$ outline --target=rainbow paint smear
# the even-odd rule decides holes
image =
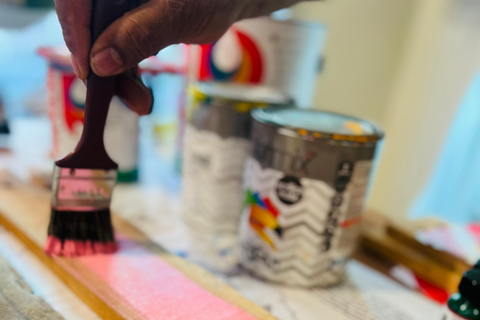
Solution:
[[[276,250],[275,244],[266,231],[268,229],[273,230],[280,238],[282,235],[282,229],[279,224],[277,219],[280,213],[277,208],[273,205],[268,197],[261,199],[258,193],[253,193],[248,189],[246,196],[246,204],[250,206],[249,223],[252,228],[272,249]]]
[[[264,71],[264,63],[260,49],[253,39],[248,35],[232,27],[232,32],[237,39],[240,46],[241,54],[241,58],[237,66],[228,72],[220,69],[215,61],[213,51],[218,42],[211,44],[201,46],[201,64],[199,72],[199,81],[229,81],[237,83],[260,83],[263,77]]]

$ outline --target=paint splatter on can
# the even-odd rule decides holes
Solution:
[[[305,286],[331,285],[341,280],[344,273],[345,264],[355,249],[360,230],[361,216],[377,142],[384,136],[374,125],[362,120],[337,114],[318,111],[288,108],[253,110],[252,141],[252,153],[245,163],[244,184],[246,193],[240,226],[239,247],[242,265],[255,275],[266,280],[290,285]]]
[[[38,53],[46,58],[49,63],[47,78],[48,104],[48,112],[52,128],[52,148],[50,152],[52,158],[58,159],[73,151],[81,135],[83,128],[84,109],[86,97],[86,88],[82,81],[78,79],[73,70],[70,59],[70,53],[64,48],[41,48]],[[136,181],[138,177],[137,160],[138,154],[139,116],[132,111],[118,98],[114,97],[111,103],[104,136],[106,150],[115,162],[119,165],[118,182],[131,182]]]
[[[325,26],[315,23],[292,20],[281,20],[270,17],[261,17],[253,19],[244,20],[233,25],[221,39],[214,43],[200,46],[190,46],[189,61],[189,80],[194,81],[219,81],[257,84],[275,88],[291,96],[294,100],[297,106],[307,108],[311,106],[316,78],[320,69],[321,54],[326,31]]]
[[[250,153],[251,146],[250,137],[251,118],[249,113],[252,109],[270,106],[283,106],[291,100],[278,91],[264,87],[213,82],[196,84],[191,91],[191,101],[188,114],[188,121],[185,132],[183,166],[183,219],[193,238],[192,244],[196,247],[191,251],[200,256],[203,263],[214,269],[228,269],[238,261],[235,250],[238,237],[238,224],[243,201],[242,180],[244,162]]]

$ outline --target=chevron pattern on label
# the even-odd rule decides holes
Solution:
[[[216,133],[204,130],[199,130],[188,124],[185,132],[184,153],[183,217],[187,224],[194,225],[197,229],[202,228],[207,232],[214,230],[224,230],[236,233],[238,229],[238,223],[241,211],[243,200],[242,178],[245,161],[250,152],[251,144],[249,140],[238,138],[222,138]]]
[[[245,164],[244,185],[247,194],[240,224],[240,258],[245,268],[260,277],[270,281],[303,286],[328,285],[336,282],[342,277],[345,264],[355,248],[359,233],[359,216],[363,207],[363,200],[368,179],[369,163],[361,163],[362,173],[355,172],[355,165],[352,174],[352,178],[342,193],[338,193],[335,189],[323,181],[300,177],[294,188],[301,188],[302,194],[299,201],[286,203],[279,199],[278,188],[279,182],[289,181],[282,172],[268,168],[262,168],[259,162],[249,156]],[[330,218],[333,202],[335,213],[335,221]],[[326,236],[330,237],[328,249],[324,247]]]

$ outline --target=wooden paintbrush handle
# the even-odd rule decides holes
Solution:
[[[110,158],[105,149],[104,142],[104,130],[110,104],[114,94],[116,81],[116,77],[99,77],[91,69],[87,81],[87,94],[85,108],[84,123],[84,127],[81,138],[74,152],[56,163],[60,167],[76,168],[87,169],[117,169],[118,165]],[[124,15],[130,8],[130,0],[92,0],[92,7],[91,31],[92,39],[92,45],[105,29],[111,24]]]

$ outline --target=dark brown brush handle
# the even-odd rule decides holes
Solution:
[[[118,165],[110,158],[105,149],[104,142],[104,130],[110,104],[114,94],[116,81],[116,77],[99,77],[91,69],[87,81],[87,92],[85,108],[84,127],[81,138],[74,151],[63,159],[56,162],[57,166],[65,168],[94,169],[117,169]],[[108,26],[121,17],[130,9],[130,0],[92,0],[92,17],[91,21],[92,45],[99,36]]]

